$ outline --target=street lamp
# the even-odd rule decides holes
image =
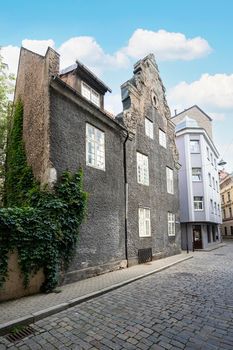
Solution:
[[[227,164],[227,162],[226,162],[222,159],[221,159],[218,164],[218,166],[223,166]]]

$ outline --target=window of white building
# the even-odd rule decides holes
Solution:
[[[174,181],[173,170],[168,167],[166,167],[166,171],[167,185],[167,192],[171,194],[174,194]]]
[[[100,95],[94,90],[92,88],[82,81],[81,88],[81,94],[90,101],[99,107],[100,105]]]
[[[213,165],[213,155],[214,154],[210,153],[211,164]]]
[[[210,154],[209,147],[206,147],[207,154],[207,158],[210,159]]]
[[[105,170],[105,137],[104,132],[103,132],[97,128],[87,123],[86,126],[86,164],[93,167],[103,170]]]
[[[137,153],[137,179],[138,183],[149,186],[149,173],[148,160],[148,156],[142,154],[138,152]]]
[[[194,196],[194,210],[197,211],[202,211],[204,208],[203,201],[203,197],[201,196]]]
[[[175,236],[175,214],[174,214],[170,212],[168,212],[168,236]]]
[[[200,153],[200,147],[199,140],[190,140],[190,152],[193,153]]]
[[[153,139],[154,135],[153,130],[153,122],[151,121],[147,118],[145,118],[145,134],[152,139]]]
[[[151,236],[151,231],[150,214],[150,209],[148,208],[139,208],[139,237],[147,237]]]
[[[209,186],[212,186],[211,175],[212,174],[208,173],[209,182]]]
[[[164,147],[165,149],[166,147],[166,134],[163,130],[159,129],[159,141],[160,145]]]
[[[202,173],[201,168],[192,168],[192,181],[202,181]]]
[[[213,202],[212,198],[211,200],[210,198],[210,203],[211,213],[214,213]]]
[[[216,181],[216,191],[219,192],[218,185],[218,181]]]
[[[212,177],[213,187],[215,190],[215,181],[214,177]]]
[[[220,217],[220,205],[218,203],[218,214]]]
[[[214,212],[216,216],[217,214],[217,204],[218,203],[214,202]]]

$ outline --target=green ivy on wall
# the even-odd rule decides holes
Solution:
[[[31,169],[27,166],[25,153],[22,138],[22,124],[23,112],[22,103],[18,102],[15,109],[13,124],[8,145],[7,166],[6,202],[9,206],[0,210],[0,285],[3,285],[7,277],[8,269],[8,259],[9,253],[17,249],[18,254],[19,264],[24,277],[24,284],[26,288],[29,282],[30,276],[42,268],[45,276],[45,281],[41,289],[46,292],[53,290],[59,282],[61,272],[67,268],[72,258],[76,246],[78,235],[78,229],[85,215],[87,199],[87,195],[83,190],[83,174],[81,170],[74,174],[66,172],[62,175],[59,181],[54,187],[53,191],[41,190],[34,180]],[[14,183],[14,175],[16,180],[18,184]]]

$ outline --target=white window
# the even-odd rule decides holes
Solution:
[[[215,190],[215,181],[214,177],[212,177],[213,187]]]
[[[207,158],[210,159],[210,156],[209,147],[206,147],[207,154]]]
[[[164,147],[165,149],[166,147],[166,133],[160,129],[159,130],[159,141],[160,145]]]
[[[214,154],[210,153],[211,163],[213,166],[213,155]]]
[[[200,149],[199,140],[190,140],[190,152],[193,153],[200,153]]]
[[[153,139],[153,122],[148,119],[149,118],[145,118],[145,134],[152,139]]]
[[[217,204],[218,203],[214,202],[214,212],[216,216],[217,214]]]
[[[210,203],[211,213],[214,213],[213,205],[213,201],[214,200],[210,199]]]
[[[94,90],[92,88],[82,81],[81,88],[81,92],[83,96],[93,103],[99,107],[100,105],[100,95]]]
[[[214,162],[215,170],[217,167],[216,158],[215,160],[214,158]]]
[[[175,214],[168,212],[168,235],[170,236],[174,236],[175,234]]]
[[[202,181],[202,173],[201,168],[192,168],[192,181]]]
[[[218,203],[218,214],[220,217],[220,205]]]
[[[105,137],[104,132],[101,131],[97,128],[87,123],[86,126],[86,164],[93,167],[100,169],[105,170]]]
[[[173,170],[168,167],[166,167],[166,171],[167,185],[167,192],[171,194],[174,194],[174,185],[173,174]]]
[[[212,174],[208,173],[209,182],[209,186],[212,186],[211,175]]]
[[[199,196],[194,196],[194,210],[197,211],[202,211],[203,209],[203,197]]]
[[[151,236],[151,231],[150,214],[150,209],[148,208],[139,208],[139,237],[147,237]]]
[[[137,153],[137,179],[138,183],[149,186],[149,175],[148,160],[148,156],[146,156],[138,152]]]

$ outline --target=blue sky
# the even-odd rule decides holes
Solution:
[[[149,52],[154,52],[167,93],[168,101],[172,112],[175,108],[180,111],[197,103],[202,109],[214,119],[213,125],[216,145],[228,163],[227,169],[233,172],[233,47],[232,43],[233,27],[232,15],[233,11],[233,1],[224,0],[220,2],[206,0],[198,1],[165,0],[143,1],[136,0],[120,1],[91,0],[81,1],[77,0],[55,1],[18,1],[2,2],[0,16],[0,44],[3,48],[2,53],[11,70],[15,72],[19,48],[23,42],[24,46],[42,53],[48,43],[60,52],[62,66],[70,64],[77,58],[81,60],[97,73],[113,90],[112,96],[107,97],[107,107],[118,113],[120,108],[120,85],[132,75],[132,64]]]

